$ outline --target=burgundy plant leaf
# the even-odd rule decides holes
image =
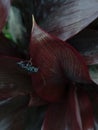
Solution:
[[[88,96],[88,95],[85,91],[81,90],[80,90],[76,93],[78,93],[78,99],[80,110],[82,122],[83,128],[83,130],[90,130],[88,129],[94,130],[94,116],[92,104],[89,97]]]
[[[91,81],[87,67],[84,60],[78,52],[72,47],[71,46],[55,37],[53,37],[48,34],[38,27],[34,20],[33,23],[33,27],[31,37],[30,51],[30,55],[32,59],[32,65],[33,65],[38,68],[38,72],[32,74],[32,85],[37,93],[39,95],[43,98],[49,100],[49,101],[58,100],[64,97],[65,93],[65,88],[68,81],[71,80],[75,82],[86,83],[90,83]]]
[[[92,104],[93,109],[94,121],[95,129],[93,130],[97,130],[98,128],[98,92],[96,91],[91,92],[93,91],[89,91],[89,94],[88,92],[90,99],[90,100]],[[89,112],[89,109],[88,110]],[[88,113],[88,112],[87,111],[87,113]]]
[[[42,128],[42,130],[55,130],[53,129],[58,130],[86,130],[91,129],[93,130],[94,125],[94,121],[92,116],[92,112],[91,106],[87,97],[87,96],[82,97],[81,94],[79,99],[78,101],[78,97],[76,93],[77,92],[75,87],[71,86],[70,92],[69,92],[67,101],[66,101],[62,103],[56,104],[49,106],[48,111],[46,113],[44,122]],[[86,99],[85,104],[87,101],[87,105],[86,103],[83,110],[83,103],[84,99]],[[87,111],[88,109],[86,108],[90,108],[89,112],[91,112],[91,113],[88,113]],[[87,114],[85,113],[84,109],[86,110]],[[79,103],[80,101],[81,105]],[[85,116],[86,114],[87,116],[87,117]],[[90,118],[90,119],[88,118],[89,116]],[[85,119],[89,119],[87,120],[86,120]],[[86,121],[84,122],[84,120]]]
[[[45,30],[50,33],[57,36],[58,37],[63,40],[69,39],[71,37],[76,34],[88,25],[94,20],[98,17],[98,1],[96,0],[84,0],[86,1],[80,0],[63,0],[59,1],[57,0],[53,6],[53,11],[51,11],[47,18],[44,20],[42,26],[44,29]]]
[[[30,107],[33,106],[40,107],[38,106],[43,106],[48,104],[48,102],[44,100],[37,95],[33,89],[30,95],[30,98],[28,106]]]
[[[10,4],[10,0],[0,0],[0,33],[1,31],[4,26],[8,16],[9,12]]]
[[[58,130],[66,130],[66,102],[62,103],[56,104],[53,105],[50,105],[46,113],[45,118],[43,123],[42,128],[41,130],[55,130],[53,129]]]
[[[92,94],[92,98],[93,96],[92,101],[94,111],[94,115],[95,125],[95,130],[97,130],[98,128],[98,92],[97,94],[96,92]]]

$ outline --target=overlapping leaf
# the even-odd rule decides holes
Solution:
[[[94,117],[94,123],[95,129],[93,130],[97,130],[98,128],[98,92],[96,91],[91,92],[93,91],[90,92],[89,90],[89,94],[90,100],[92,104]],[[88,113],[88,112],[87,111],[87,113]]]
[[[45,112],[47,108],[48,107],[45,106],[41,107],[34,107],[28,108],[28,112],[26,117],[26,121],[25,128],[24,130],[34,130],[32,129],[37,130],[41,130],[41,128],[43,121],[45,113]]]
[[[32,105],[36,106],[40,106],[41,105],[46,104],[46,102],[40,99],[36,94],[33,89],[31,83],[31,79],[30,74],[20,67],[19,67],[17,63],[21,60],[17,58],[6,57],[2,56],[0,58],[0,99],[5,99],[11,97],[15,97],[19,95],[24,95],[22,96],[26,95],[29,96],[30,102],[29,100],[28,105],[32,106]]]
[[[63,101],[67,96],[66,90],[68,90],[67,86],[69,81],[83,83],[90,83],[91,81],[86,65],[83,59],[76,50],[69,45],[54,37],[53,37],[46,33],[37,26],[35,22],[34,23],[31,39],[30,53],[32,60],[32,65],[38,68],[38,73],[32,73],[32,86],[31,83],[31,78],[28,72],[18,66],[17,63],[22,59],[18,59],[0,56],[0,127],[3,130],[31,130],[33,129],[40,130],[42,123],[44,115],[43,109],[39,108],[32,108],[29,116],[27,115],[29,110],[27,108],[28,104],[31,105],[43,105],[47,103],[41,99],[44,99],[50,101],[62,101],[62,103],[55,104],[50,106],[47,112],[42,128],[42,130],[48,130],[52,129],[61,130],[82,130],[94,129],[94,124],[92,108],[88,96],[84,92],[77,96],[75,87],[71,86],[71,90],[68,95],[68,100]],[[64,39],[65,32],[67,32],[65,38],[66,39],[75,34],[90,23],[93,20],[97,17],[96,8],[98,6],[98,2],[94,0],[91,6],[92,0],[84,1],[84,5],[81,0],[77,1],[71,0],[73,1],[58,2],[60,3],[55,5],[61,9],[57,13],[59,14],[57,17],[61,16],[60,15],[60,11],[64,11],[70,16],[69,18],[64,16],[64,21],[72,21],[66,24],[61,24],[65,26],[64,29],[68,31],[61,32],[57,32],[58,28],[62,29],[63,27],[59,26],[63,18],[62,18],[56,22],[55,13],[56,9],[48,20],[54,17],[54,21],[56,24],[56,31],[53,21],[51,28],[53,29],[53,33],[57,34],[60,38]],[[4,24],[6,20],[7,12],[4,16]],[[64,6],[60,7],[59,5],[63,4],[65,2]],[[2,28],[0,25],[0,29],[2,29],[4,25],[2,23]],[[44,23],[50,26],[47,21]],[[65,6],[68,11],[64,10]],[[85,3],[89,4],[87,7]],[[30,123],[28,119],[30,116]],[[35,91],[31,88],[34,87]],[[0,22],[3,20],[1,18]],[[36,97],[39,95],[41,97]],[[31,100],[29,99],[31,95]],[[1,1],[3,4],[3,0],[2,0]],[[0,3],[0,7],[2,4]]]
[[[83,130],[88,130],[89,129],[93,130],[94,128],[94,120],[93,109],[90,99],[88,95],[85,91],[81,90],[77,91],[78,95],[78,99],[80,110],[81,118],[82,120]]]
[[[42,128],[42,130],[51,130],[49,129],[54,130],[54,129],[58,130],[86,130],[91,129],[93,130],[94,128],[94,120],[92,108],[88,98],[85,94],[81,92],[80,96],[79,94],[79,100],[77,95],[76,92],[77,92],[75,88],[71,86],[71,89],[68,95],[68,99],[64,102],[63,101],[63,105],[62,103],[51,105],[46,113],[44,122]],[[85,104],[82,103],[86,102],[85,103]]]
[[[33,107],[29,108],[27,107],[29,99],[29,97],[25,96],[16,96],[18,97],[9,98],[5,100],[0,101],[0,128],[3,130],[30,130],[34,129],[35,130],[40,130],[41,128],[42,123],[46,107],[47,106],[41,107]]]
[[[60,40],[56,38],[51,36],[39,28],[35,22],[34,20],[33,22],[33,27],[31,37],[30,51],[30,55],[32,59],[32,64],[38,68],[39,68],[37,73],[36,74],[32,74],[32,83],[38,95],[50,101],[57,100],[58,100],[64,97],[65,86],[66,86],[68,81],[71,80],[75,82],[88,83],[92,82],[91,81],[87,67],[83,59],[80,55],[74,48]]]
[[[16,96],[18,97],[9,98],[5,100],[0,100],[0,128],[3,130],[10,130],[8,129],[13,130],[13,129],[15,130],[19,129],[20,130],[24,130],[24,127],[26,115],[26,108],[28,107],[26,107],[28,103],[29,99],[29,97],[25,96]]]
[[[1,31],[4,26],[8,16],[10,5],[10,0],[0,0],[0,33]]]
[[[71,37],[80,31],[93,21],[95,19],[98,17],[98,1],[96,0],[84,0],[86,1],[80,0],[61,0],[59,1],[57,0],[53,6],[54,7],[50,10],[54,10],[49,13],[51,14],[48,14],[48,18],[46,18],[43,22],[42,27],[47,31],[52,34],[57,36],[63,40],[65,40]]]

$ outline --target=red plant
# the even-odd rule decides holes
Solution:
[[[92,0],[81,1],[83,0],[76,1],[72,0],[71,2],[57,2],[56,6],[60,8],[58,11],[56,10],[50,14],[50,17],[44,23],[42,27],[48,31],[46,32],[38,26],[33,17],[33,25],[31,34],[31,38],[28,57],[29,55],[30,60],[23,57],[13,46],[10,46],[10,40],[8,46],[2,42],[9,41],[1,35],[0,46],[3,50],[3,52],[0,48],[0,128],[3,130],[52,130],[92,130],[97,129],[97,120],[98,122],[97,113],[97,101],[98,97],[97,95],[98,91],[97,84],[94,83],[89,75],[88,68],[84,59],[78,51],[66,42],[60,39],[66,40],[74,35],[94,20],[98,15],[98,8],[97,10],[98,2],[93,0],[93,4],[89,4]],[[0,31],[2,30],[6,21],[8,14],[9,10],[10,0],[0,0],[0,16],[2,15],[5,17],[0,17]],[[74,20],[75,16],[79,17],[76,21]],[[87,63],[89,63],[90,56],[89,59],[87,57]],[[88,6],[83,6],[83,5],[88,3]],[[62,11],[62,15],[60,17],[60,11]],[[83,10],[88,9],[87,12]],[[73,10],[73,12],[70,16],[70,14]],[[82,26],[78,26],[79,23]],[[67,12],[64,10],[66,8]],[[5,49],[7,46],[7,50]],[[78,15],[83,14],[80,16]],[[58,37],[54,36],[57,35]],[[79,12],[76,11],[79,10]]]

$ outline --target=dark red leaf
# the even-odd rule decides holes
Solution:
[[[63,40],[65,40],[71,37],[80,31],[84,28],[94,20],[98,17],[98,1],[94,0],[84,0],[86,1],[80,0],[72,0],[68,1],[68,0],[59,1],[57,0],[51,9],[52,11],[51,11],[43,22],[42,27],[48,32],[52,34],[57,36]]]
[[[30,100],[28,105],[29,107],[34,106],[38,106],[36,107],[46,105],[48,104],[48,102],[44,100],[37,95],[33,89],[30,95]]]
[[[63,103],[65,104],[60,103],[62,104],[58,103],[60,104],[56,104],[49,106],[49,107],[46,113],[45,118],[45,119],[42,126],[42,130],[66,130],[66,102]]]
[[[68,102],[66,114],[68,116],[66,117],[68,120],[68,124],[69,130],[83,130],[82,121],[80,113],[79,102],[78,103],[77,92],[75,86],[71,86],[71,87],[68,97]]]
[[[88,96],[88,95],[85,91],[81,90],[77,92],[78,94],[78,99],[80,110],[82,120],[83,130],[89,130],[89,129],[93,130],[94,128],[94,117],[93,108],[89,97]]]
[[[1,31],[4,26],[7,19],[8,14],[9,12],[10,4],[10,0],[0,0],[0,33]]]
[[[89,96],[92,104],[94,117],[94,121],[95,129],[93,130],[97,130],[98,128],[98,92],[96,91],[91,92],[93,91],[91,91],[87,91],[89,92]],[[89,110],[88,109],[88,111],[89,111]]]
[[[69,99],[65,102],[61,103],[52,105],[49,107],[47,112],[46,113],[45,119],[42,127],[42,130],[55,130],[53,129],[58,130],[82,130],[82,125],[80,113],[79,106],[77,98],[76,92],[74,88],[73,87],[69,93],[68,98]]]
[[[86,83],[92,82],[91,81],[88,70],[83,58],[80,55],[75,49],[66,43],[56,38],[51,36],[39,28],[33,20],[33,27],[31,36],[30,53],[32,60],[32,64],[36,67],[38,68],[38,72],[32,74],[32,83],[34,88],[38,95],[39,95],[43,98],[48,100],[51,101],[59,100],[63,98],[65,94],[65,88],[68,81],[71,80],[75,82]]]

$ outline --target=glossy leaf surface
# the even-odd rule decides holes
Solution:
[[[80,31],[84,28],[94,20],[98,17],[98,1],[96,0],[84,0],[86,1],[80,0],[62,0],[59,1],[57,0],[51,8],[51,10],[53,11],[49,12],[48,16],[43,22],[42,27],[48,32],[54,35],[55,35],[61,39],[64,40],[68,39]]]
[[[94,126],[93,113],[91,105],[88,98],[85,94],[80,92],[79,99],[78,97],[76,92],[77,92],[75,88],[71,86],[70,93],[69,91],[68,97],[66,101],[62,103],[52,105],[49,107],[47,112],[46,113],[44,122],[42,128],[42,130],[51,130],[49,129],[53,130],[55,129],[58,130],[90,130],[88,129],[94,130]]]
[[[32,74],[32,84],[37,94],[46,99],[50,101],[57,100],[59,100],[63,98],[65,94],[67,82],[70,80],[74,81],[75,82],[86,83],[90,83],[91,81],[88,70],[83,58],[80,55],[75,49],[66,43],[56,38],[51,36],[38,27],[34,20],[33,27],[31,36],[30,53],[32,60],[32,65],[33,65],[38,68],[39,68],[38,72],[34,74]]]
[[[96,92],[92,94],[92,101],[94,113],[95,121],[95,130],[97,130],[98,128],[98,92],[97,94]]]
[[[80,90],[76,92],[78,93],[78,99],[80,110],[81,118],[82,120],[83,130],[90,130],[88,129],[94,130],[94,120],[93,109],[92,104],[88,95],[85,91],[81,90]]]

